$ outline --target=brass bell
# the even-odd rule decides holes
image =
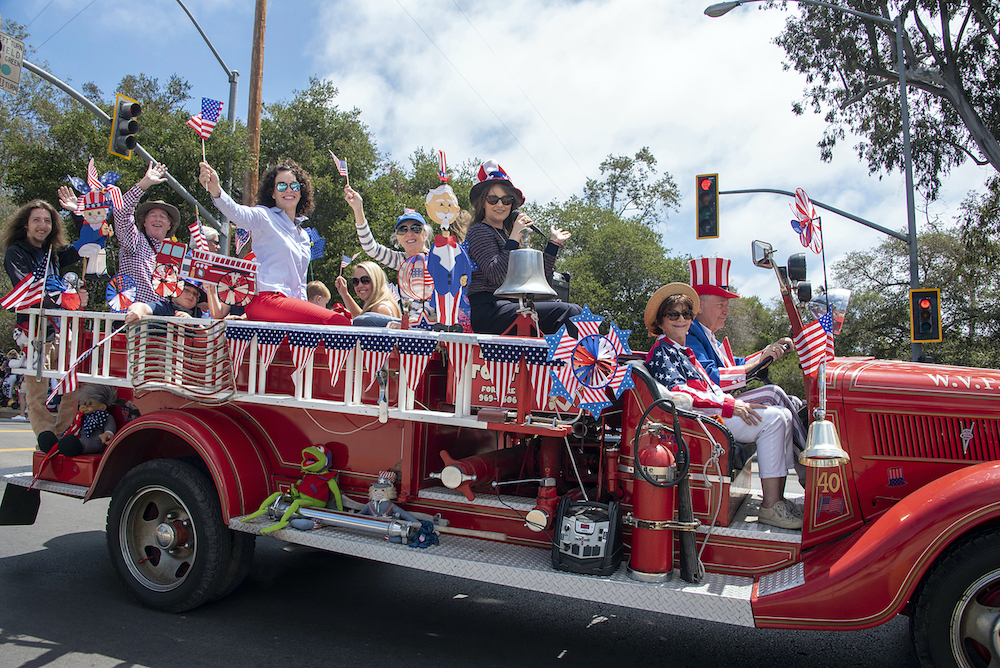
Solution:
[[[532,295],[556,296],[556,292],[548,282],[545,273],[543,252],[535,249],[517,249],[509,252],[509,261],[506,277],[503,283],[494,293],[496,297],[521,298]]]
[[[806,442],[806,448],[799,456],[799,462],[806,466],[816,468],[835,467],[850,461],[850,455],[842,448],[836,426],[828,420],[821,418],[813,421],[809,426]]]

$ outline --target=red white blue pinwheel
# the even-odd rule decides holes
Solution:
[[[803,189],[799,188],[796,192],[795,202],[789,205],[796,217],[791,222],[792,228],[799,234],[801,244],[818,254],[822,252],[822,241],[821,222],[810,199]]]
[[[549,346],[548,361],[565,361],[565,366],[550,372],[552,383],[551,396],[563,396],[598,418],[603,409],[612,405],[607,399],[606,388],[612,389],[617,399],[625,390],[635,386],[631,378],[631,367],[619,363],[619,355],[632,353],[627,343],[631,330],[621,330],[612,322],[606,335],[599,334],[599,327],[605,318],[594,315],[586,305],[582,314],[570,319],[576,324],[580,338],[571,337],[564,326],[555,334],[545,336]]]
[[[130,277],[124,274],[117,274],[109,283],[106,289],[106,296],[107,302],[112,311],[117,312],[124,312],[135,301],[137,289],[134,280]]]

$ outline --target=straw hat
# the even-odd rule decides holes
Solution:
[[[656,316],[660,306],[667,298],[673,295],[683,295],[689,297],[693,304],[692,309],[696,315],[699,309],[700,301],[699,296],[691,286],[687,284],[678,282],[674,282],[663,286],[656,291],[649,300],[646,306],[644,314],[644,321],[647,327],[649,334],[655,336],[655,328],[657,327]]]

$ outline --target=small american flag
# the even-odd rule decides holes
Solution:
[[[347,266],[357,258],[360,252],[352,256],[347,255],[343,253],[340,267],[342,271]]]
[[[323,335],[317,332],[289,331],[288,340],[295,368],[292,374],[292,379],[298,393],[299,392],[305,368],[313,359],[317,347]]]
[[[331,150],[329,152],[333,159],[341,176],[348,178],[348,168],[347,161],[339,159]]]
[[[246,243],[250,241],[251,235],[249,231],[241,228],[235,228],[235,235],[236,253],[239,253],[246,244]]]
[[[328,362],[330,371],[331,387],[334,386],[347,357],[356,346],[358,335],[354,334],[330,333],[324,333],[322,336],[324,344],[328,354]]]
[[[438,173],[439,179],[442,183],[446,183],[449,181],[449,177],[447,173],[447,164],[444,150],[438,150],[439,158],[439,168]]]
[[[832,360],[834,356],[834,341],[832,331],[832,312],[827,312],[818,319],[803,329],[793,340],[803,371],[807,375],[815,374],[822,362]]]
[[[397,343],[400,356],[401,376],[405,377],[407,387],[411,390],[415,389],[423,375],[431,355],[437,347],[436,339],[419,338],[410,336],[403,336],[398,339]]]
[[[31,273],[22,278],[4,298],[0,300],[0,304],[4,309],[17,308],[27,308],[40,303],[45,291],[45,277],[51,251],[51,247],[48,254],[36,267]]]
[[[819,513],[826,513],[834,515],[839,515],[844,513],[845,504],[843,498],[839,498],[820,496]]]
[[[191,238],[193,249],[209,252],[209,248],[207,239],[204,234],[200,221],[197,219],[188,226]]]
[[[480,344],[481,356],[494,381],[500,405],[504,403],[509,386],[513,381],[518,369],[519,362],[523,352],[523,346],[517,345],[484,343]]]
[[[198,136],[203,140],[209,138],[219,118],[223,102],[218,101],[207,98],[202,98],[202,102],[201,111],[190,119],[186,124],[193,128]]]

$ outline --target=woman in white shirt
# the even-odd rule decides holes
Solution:
[[[311,253],[309,235],[300,227],[313,207],[313,188],[308,174],[292,160],[286,158],[266,171],[259,183],[256,206],[251,207],[238,204],[221,188],[217,172],[206,162],[201,162],[199,180],[209,193],[218,209],[236,225],[251,232],[254,250],[259,266],[257,276],[257,295],[245,308],[248,319],[290,323],[344,325],[350,324],[350,317],[339,310],[331,310],[306,301],[306,276]]]

